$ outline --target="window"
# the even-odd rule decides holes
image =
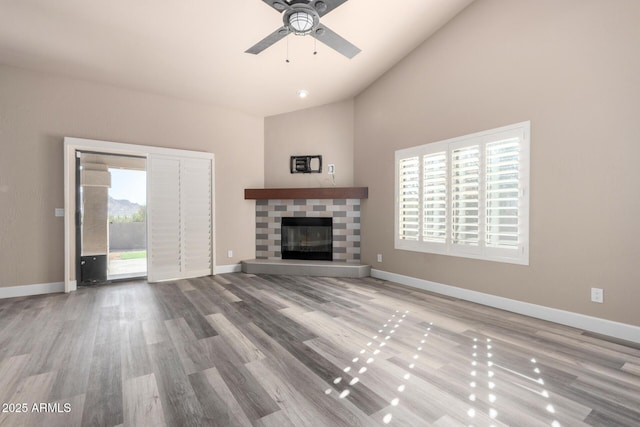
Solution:
[[[395,248],[400,249],[482,259],[528,265],[529,204],[528,199],[530,121],[452,139],[396,151],[396,187]]]

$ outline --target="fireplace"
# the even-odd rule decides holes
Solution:
[[[281,228],[281,259],[319,260],[326,260],[331,261],[333,258],[333,223],[332,218],[320,217],[282,217]]]
[[[350,199],[262,199],[256,200],[256,259],[263,260],[282,260],[282,218],[290,217],[301,218],[313,217],[332,218],[332,262],[360,262],[360,214],[361,202],[360,198]]]

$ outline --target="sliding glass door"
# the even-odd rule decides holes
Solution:
[[[83,246],[82,211],[88,206],[83,201],[82,189],[93,187],[103,188],[101,198],[104,202],[100,210],[100,219],[95,221],[108,229],[108,188],[112,182],[103,178],[110,173],[109,168],[146,170],[146,208],[134,216],[146,218],[146,253],[147,279],[151,282],[212,275],[215,269],[214,250],[215,245],[213,200],[214,182],[214,157],[212,153],[66,137],[64,143],[65,161],[64,165],[65,187],[65,292],[74,291],[83,281],[81,251],[84,246],[87,250],[86,256],[106,258],[109,238],[101,240],[99,248],[87,240]],[[116,165],[87,158],[86,164],[81,171],[79,158],[85,154],[110,155],[120,159]],[[141,167],[122,163],[127,158],[142,162]],[[104,282],[104,268],[100,267],[101,277],[91,279],[92,283]],[[144,249],[130,255],[140,256],[139,260],[145,260]],[[84,167],[95,172],[82,176]]]

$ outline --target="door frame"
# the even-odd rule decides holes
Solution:
[[[70,137],[64,137],[64,258],[64,288],[66,293],[76,290],[79,277],[76,276],[77,263],[75,258],[76,250],[75,244],[77,235],[76,228],[76,151],[95,151],[108,154],[136,156],[148,158],[149,154],[158,154],[211,159],[211,238],[211,272],[215,272],[215,188],[215,158],[213,153],[158,147]]]

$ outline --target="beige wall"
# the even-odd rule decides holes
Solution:
[[[327,164],[336,164],[335,185],[341,187],[353,185],[354,103],[352,99],[345,101],[285,114],[265,118],[265,187],[328,187],[333,185],[332,177],[327,174]],[[290,155],[317,155],[323,155],[323,167],[322,174],[291,174],[289,166]]]
[[[633,0],[538,0],[532,1],[478,0],[355,99],[355,185],[369,186],[370,198],[363,204],[362,223],[363,260],[375,268],[504,297],[640,326],[640,229],[637,222],[640,217],[640,42],[640,2]],[[394,202],[394,150],[476,132],[531,119],[531,197],[530,266],[522,266],[393,250]],[[604,287],[604,304],[590,303],[590,287]],[[383,263],[375,262],[376,253],[383,253]]]
[[[54,208],[63,206],[63,138],[67,136],[211,152],[215,154],[216,211],[216,265],[232,264],[254,257],[255,249],[254,203],[243,199],[243,188],[264,186],[264,127],[262,118],[214,107],[74,80],[69,80],[0,65],[0,286],[61,282],[64,275],[63,219],[54,217]],[[227,258],[227,249],[234,250],[234,258]]]

